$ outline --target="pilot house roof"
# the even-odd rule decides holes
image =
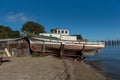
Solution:
[[[69,30],[67,29],[62,29],[57,28],[49,30],[52,32],[50,33],[56,34],[69,35]]]

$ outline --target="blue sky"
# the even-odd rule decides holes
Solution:
[[[0,25],[5,25],[10,27],[15,30],[19,30],[26,21],[33,21],[37,22],[45,27],[45,28],[48,33],[50,29],[58,27],[64,29],[68,29],[70,30],[70,34],[80,34],[82,35],[84,39],[92,40],[97,40],[120,39],[120,0],[0,0]]]

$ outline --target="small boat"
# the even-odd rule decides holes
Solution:
[[[30,48],[32,52],[47,53],[56,53],[60,55],[61,56],[77,56],[90,55],[94,55],[95,52],[99,53],[98,54],[100,53],[100,49],[105,47],[105,46],[104,42],[91,42],[87,41],[83,40],[85,41],[81,41],[77,39],[76,40],[76,36],[69,36],[67,33],[68,30],[65,30],[60,31],[61,30],[61,29],[52,29],[53,33],[52,31],[52,34],[42,33],[40,35],[36,35],[31,33],[26,32],[25,34],[27,39],[29,43]],[[64,33],[64,35],[56,33],[55,34],[55,31],[53,30],[56,30],[57,33],[58,32],[62,32],[63,31]],[[66,32],[67,35],[65,35]]]

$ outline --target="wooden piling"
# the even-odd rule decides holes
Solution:
[[[45,44],[43,44],[42,53],[43,55],[45,52]]]
[[[100,49],[97,50],[97,54],[99,57],[100,53]]]
[[[2,63],[2,58],[0,58],[0,66]]]
[[[63,58],[64,50],[64,44],[61,43],[60,54],[60,58]]]
[[[83,48],[81,52],[81,55],[80,58],[82,62],[84,59],[85,48],[85,44],[83,44]]]

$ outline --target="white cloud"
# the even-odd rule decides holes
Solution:
[[[32,19],[30,16],[27,16],[23,13],[17,13],[15,14],[11,13],[6,16],[7,21],[12,22],[16,22],[20,21],[21,22],[25,22]]]

